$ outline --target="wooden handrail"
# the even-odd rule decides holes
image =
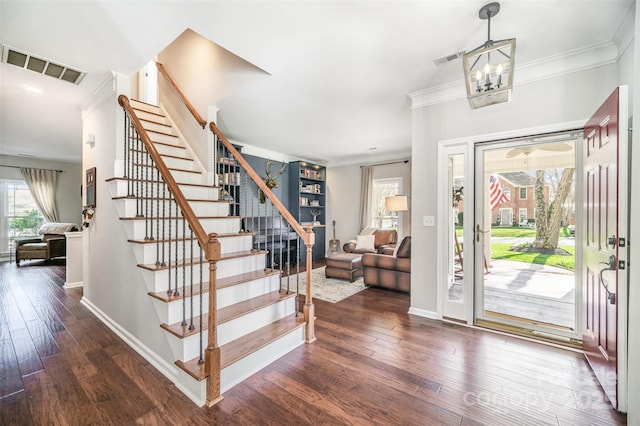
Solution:
[[[184,217],[193,231],[200,245],[203,249],[207,246],[208,240],[208,236],[191,207],[153,143],[151,141],[146,131],[130,105],[129,99],[124,95],[119,95],[118,100],[119,104],[123,107],[129,116],[133,125],[140,136],[149,154],[155,163],[162,177],[173,195],[176,202],[180,208]]]
[[[209,126],[211,131],[216,135],[233,156],[234,158],[246,172],[279,212],[292,227],[292,228],[302,239],[305,245],[313,245],[314,241],[310,231],[311,227],[306,230],[302,227],[288,210],[275,195],[262,179],[222,133],[217,127],[214,122],[210,122]]]
[[[173,89],[183,103],[191,113],[200,126],[205,129],[206,124],[206,120],[203,119],[196,110],[194,106],[190,102],[179,88],[173,79],[169,75],[163,65],[162,63],[156,62],[156,66],[158,70],[167,80],[169,84]]]

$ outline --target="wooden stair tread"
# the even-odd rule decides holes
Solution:
[[[150,240],[128,239],[128,242],[135,244],[149,244],[169,242],[170,241],[175,243],[176,239],[162,239]],[[231,237],[253,235],[250,233],[245,233],[240,232],[238,233],[233,233],[217,234],[217,238],[226,238]],[[178,238],[177,241],[197,241],[197,238],[191,238],[186,237],[182,238]]]
[[[117,196],[112,198],[112,200],[130,199],[133,200],[142,200],[163,201],[170,201],[174,198],[162,197],[139,197],[121,196]],[[187,198],[186,200],[189,202],[198,202],[221,203],[226,203],[228,204],[232,202],[231,200],[222,200],[200,199],[193,199]]]
[[[217,316],[217,325],[219,325],[260,309],[274,304],[292,297],[296,296],[295,292],[284,293],[276,290],[272,292],[259,296],[219,309]],[[181,339],[199,333],[199,327],[201,317],[204,331],[208,329],[208,313],[203,313],[202,315],[194,316],[193,323],[198,325],[194,329],[190,330],[188,324],[184,326],[179,322],[172,324],[161,324],[161,327],[175,336]]]
[[[139,121],[145,123],[151,123],[156,125],[163,126],[168,128],[172,128],[172,125],[170,124],[153,121],[152,120],[138,117]],[[143,123],[143,127],[145,127],[145,130],[148,130],[144,125]]]
[[[129,182],[127,181],[140,182],[154,183],[156,184],[160,183],[164,183],[164,181],[144,179],[139,179],[124,177],[114,177],[106,179],[105,178],[105,182],[118,181],[122,181]],[[220,189],[220,186],[204,184],[191,183],[175,182],[180,186],[200,187],[212,189]]]
[[[173,167],[167,167],[169,171],[181,172],[197,174],[202,174],[202,172],[197,170],[193,170],[177,168]],[[134,163],[134,166],[140,167],[144,167],[154,169],[156,169],[156,165],[138,163]]]
[[[145,131],[150,134],[158,134],[160,135],[172,137],[178,139],[178,135],[172,134],[157,130],[145,128]],[[160,142],[156,141],[151,138],[153,143],[164,144],[166,145],[168,143]]]
[[[118,219],[123,220],[175,220],[176,218],[175,216],[169,217],[163,217],[155,216],[153,217],[121,217]],[[240,216],[198,216],[197,219],[233,219],[240,218]]]
[[[245,273],[223,278],[217,280],[217,289],[228,287],[274,275],[280,274],[280,271],[274,270],[272,271],[267,269],[253,272]],[[165,291],[157,292],[158,293],[149,292],[148,295],[157,299],[168,303],[172,301],[183,299],[182,289],[180,289],[180,295],[174,296],[173,294],[169,294]],[[203,291],[205,293],[209,291],[209,283],[204,281],[202,287],[198,284],[194,284],[193,295],[198,295]],[[190,287],[186,292],[191,295]]]
[[[302,316],[296,317],[294,313],[224,345],[220,346],[221,368],[225,368],[240,359],[258,350],[272,342],[278,338],[287,334],[306,324]],[[209,376],[204,370],[204,364],[198,364],[198,357],[188,361],[176,361],[176,365],[190,375],[195,379],[201,381]]]
[[[183,156],[169,154],[159,153],[160,157],[164,157],[176,159],[188,161],[196,161],[192,158]],[[130,151],[136,153],[142,153],[143,155],[147,151],[130,148]]]
[[[226,260],[235,258],[252,256],[259,255],[263,255],[267,252],[263,250],[252,250],[250,251],[234,252],[226,254],[221,255],[220,260]],[[138,267],[152,271],[157,271],[164,270],[168,269],[168,266],[159,266],[155,264],[137,264]],[[177,266],[190,265],[195,265],[200,263],[199,258],[194,258],[185,262],[179,261]],[[203,259],[202,263],[207,263],[207,259]],[[174,267],[175,263],[171,266]]]
[[[178,295],[170,294],[165,291],[155,293],[151,292],[148,292],[148,295],[162,301],[166,303],[172,302],[178,300],[182,300],[184,297],[183,288],[180,286]],[[191,292],[190,286],[187,286],[185,290],[189,296],[196,296],[202,293],[207,293],[209,290],[209,282],[205,282],[201,284],[193,284],[193,292]]]

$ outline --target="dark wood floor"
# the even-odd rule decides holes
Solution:
[[[610,408],[581,355],[487,332],[407,315],[409,296],[379,289],[367,289],[335,305],[316,300],[317,342],[300,347],[227,392],[223,401],[213,408],[197,408],[168,381],[89,313],[79,302],[83,290],[63,290],[64,266],[26,262],[23,268],[0,262],[0,425],[68,425],[101,424],[126,425],[284,424],[529,425],[623,425],[626,419]]]

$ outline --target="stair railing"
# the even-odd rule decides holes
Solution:
[[[312,225],[303,228],[273,192],[270,186],[258,174],[236,148],[228,140],[212,121],[208,125],[214,135],[216,159],[215,164],[218,182],[222,187],[240,193],[228,193],[224,194],[236,205],[231,209],[238,215],[243,217],[243,231],[254,233],[254,250],[266,250],[267,266],[273,270],[276,266],[284,274],[285,288],[288,293],[291,276],[291,263],[295,261],[297,282],[299,285],[299,260],[301,248],[300,240],[306,249],[303,254],[306,260],[306,283],[304,304],[300,309],[300,297],[296,310],[302,311],[306,325],[306,342],[311,344],[315,339],[314,323],[315,311],[312,295],[312,249],[315,242],[315,236]],[[298,236],[295,251],[295,260],[291,254],[291,231]],[[241,171],[239,175],[234,174],[238,165]],[[282,221],[288,226],[274,226]],[[234,185],[229,185],[231,177],[236,181]]]
[[[179,98],[185,106],[190,112],[201,127],[205,129],[206,124],[206,120],[202,118],[195,108],[187,98],[167,72],[162,63],[156,62],[156,66],[161,75],[165,77],[170,86],[175,92]]]
[[[220,398],[220,350],[217,343],[216,310],[217,303],[216,280],[217,262],[222,256],[217,234],[206,232],[139,119],[126,96],[120,94],[118,101],[125,111],[124,140],[124,176],[128,183],[128,197],[136,199],[136,219],[145,221],[145,240],[156,242],[156,268],[168,270],[167,300],[182,299],[182,327],[185,332],[200,333],[200,346],[198,368],[204,367],[204,376],[208,377],[207,386],[207,405],[214,405]],[[207,346],[204,350],[204,295],[208,286],[208,325]],[[204,260],[208,263],[208,285],[204,279]],[[189,306],[186,305],[187,294],[191,295]],[[195,296],[197,296],[198,307],[193,307]],[[194,238],[199,248],[193,246]]]

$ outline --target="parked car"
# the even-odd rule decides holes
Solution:
[[[569,232],[571,236],[575,237],[575,225],[570,225],[569,228]]]

